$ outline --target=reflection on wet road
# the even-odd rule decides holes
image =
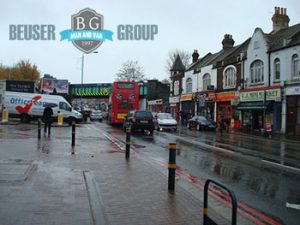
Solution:
[[[176,133],[172,132],[155,132],[153,137],[140,134],[132,134],[132,141],[135,151],[146,158],[163,159],[167,164],[168,160],[168,143],[174,142],[177,143],[177,164],[181,170],[185,171],[202,180],[205,180],[209,178],[214,179],[232,188],[237,195],[239,200],[269,215],[273,218],[284,221],[285,224],[297,224],[300,218],[299,211],[292,209],[286,207],[287,203],[300,204],[300,170],[296,168],[294,169],[284,168],[264,163],[263,160],[267,160],[297,167],[299,168],[299,155],[297,143],[291,142],[282,142],[278,140],[272,140],[260,138],[243,136],[244,135],[236,136],[232,134],[216,134],[212,132],[203,132],[183,130]],[[121,140],[125,140],[124,132],[120,129],[101,124],[101,128]],[[218,147],[225,150],[221,151],[212,149],[208,149],[204,146],[195,145],[194,142]]]
[[[291,141],[265,139],[260,137],[237,135],[223,133],[222,135],[209,132],[190,131],[185,129],[181,129],[177,132],[155,132],[152,137],[134,133],[131,138],[132,144],[132,154],[136,154],[147,160],[154,159],[168,163],[168,143],[177,143],[177,164],[182,171],[202,181],[210,178],[220,182],[231,188],[236,194],[240,201],[286,224],[297,224],[300,219],[299,210],[285,207],[288,205],[300,205],[300,187],[299,143]],[[104,151],[111,153],[124,152],[125,135],[122,129],[117,127],[112,127],[104,123],[93,123],[91,124],[82,124],[76,128],[76,155],[88,151],[91,155],[100,154]],[[69,154],[71,131],[69,127],[56,129],[55,126],[51,137],[42,137],[42,141],[37,142],[37,150],[46,157],[50,154]],[[16,138],[23,139],[37,137],[37,130],[35,126],[29,125],[10,126],[0,127],[0,145],[2,139],[12,140]],[[55,141],[63,142],[66,146],[66,153],[52,152]],[[107,146],[102,146],[103,140],[108,138],[112,142]],[[264,160],[275,162],[275,165]]]

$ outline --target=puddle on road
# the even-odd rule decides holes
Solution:
[[[131,144],[136,148],[146,148],[146,146],[137,144]]]

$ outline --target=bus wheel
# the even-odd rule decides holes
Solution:
[[[21,114],[20,119],[21,123],[29,123],[30,121],[30,116],[27,114]]]

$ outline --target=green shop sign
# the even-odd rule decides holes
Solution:
[[[281,98],[281,91],[279,88],[277,89],[264,90],[256,91],[244,92],[240,92],[240,100],[241,102],[254,101],[264,101],[264,95],[266,95],[266,101],[279,101]]]

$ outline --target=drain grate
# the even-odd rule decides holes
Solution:
[[[9,160],[7,161],[1,161],[0,164],[0,182],[21,182],[26,181],[35,169],[38,166],[31,161],[15,160]]]

